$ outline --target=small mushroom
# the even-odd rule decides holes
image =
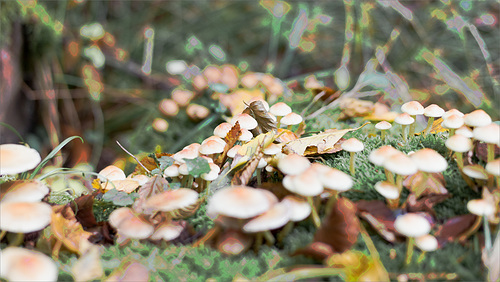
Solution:
[[[290,113],[282,117],[281,122],[281,124],[286,125],[288,130],[291,130],[293,125],[295,125],[300,124],[303,120],[303,119],[300,115],[293,112]]]
[[[488,216],[494,214],[496,209],[494,205],[490,202],[483,199],[476,199],[474,200],[470,200],[467,204],[467,208],[471,213],[483,218],[485,245],[486,250],[490,250],[492,245],[491,241],[491,237],[488,220]]]
[[[385,121],[381,121],[376,124],[375,123],[375,128],[380,130],[381,132],[381,137],[383,143],[385,141],[386,131],[390,129],[392,126],[389,122]]]
[[[497,186],[498,187],[500,187],[500,158],[489,162],[486,164],[485,168],[488,173],[492,175],[496,178]]]
[[[400,191],[398,187],[394,184],[390,182],[386,181],[380,181],[376,183],[374,187],[376,191],[382,195],[383,197],[387,199],[389,206],[389,208],[393,209],[393,210],[398,208],[399,203]]]
[[[213,132],[214,135],[223,138],[227,137],[226,136],[233,126],[230,123],[224,122],[215,127],[215,128]]]
[[[384,145],[375,150],[374,150],[370,153],[368,158],[370,162],[378,166],[383,166],[384,161],[388,158],[393,155],[401,152],[389,145]],[[389,170],[384,167],[384,170],[386,175],[387,181],[391,182],[391,183],[395,184],[395,181],[393,173]]]
[[[454,152],[456,159],[458,167],[459,167],[461,171],[463,167],[463,158],[462,154],[472,149],[472,142],[470,139],[459,134],[456,134],[447,139],[445,143],[446,147],[452,151]]]
[[[408,135],[406,130],[406,126],[409,125],[413,125],[415,121],[416,120],[407,113],[402,113],[396,117],[394,121],[402,126],[402,130],[403,140],[406,142],[408,139]]]
[[[410,264],[413,253],[413,246],[415,242],[415,238],[420,237],[429,233],[431,229],[431,226],[428,220],[424,217],[418,214],[414,213],[406,213],[408,214],[401,215],[397,217],[394,223],[394,227],[396,231],[408,238],[407,243],[406,261],[406,265]]]
[[[301,173],[311,166],[311,164],[307,158],[299,155],[297,154],[289,154],[291,155],[287,155],[283,158],[278,161],[278,169],[283,173],[287,175],[297,175]]]
[[[351,175],[354,176],[355,172],[355,165],[354,167],[355,159],[355,153],[358,152],[362,151],[364,148],[364,146],[362,142],[355,138],[350,138],[342,143],[341,146],[342,149],[349,152],[350,154],[350,167],[349,165]]]
[[[175,101],[171,99],[162,99],[159,105],[159,109],[161,113],[167,116],[172,117],[176,116],[177,115],[179,111],[179,107]]]
[[[425,109],[424,108],[418,101],[411,101],[406,103],[401,106],[401,111],[408,114],[413,118],[413,123],[412,121],[409,130],[409,137],[413,139],[415,131],[416,123],[416,116],[424,114]]]
[[[487,144],[487,163],[493,160],[495,155],[494,150],[495,146],[500,146],[500,125],[493,123],[483,126],[475,127],[473,131],[474,139],[478,140]]]
[[[39,252],[17,247],[8,247],[0,252],[0,276],[8,281],[57,281],[58,277],[58,268],[55,262],[49,257]]]
[[[283,117],[292,112],[292,109],[286,104],[282,102],[279,102],[270,107],[269,112],[273,115],[277,117],[277,128],[279,128],[282,117]]]
[[[456,109],[452,109],[447,111],[442,115],[443,120],[448,118],[452,115],[457,115],[459,117],[463,117],[464,115],[463,113]]]
[[[415,193],[417,197],[424,191],[426,183],[430,173],[434,173],[443,172],[448,166],[446,159],[434,150],[429,148],[424,148],[412,154],[410,157],[416,165],[417,169],[423,172],[423,178],[419,187],[415,188]]]
[[[449,129],[450,131],[449,135],[450,137],[454,135],[456,130],[463,126],[464,124],[464,120],[463,116],[460,116],[455,114],[451,114],[445,118],[443,117],[442,127],[445,128]]]
[[[169,124],[165,119],[161,118],[155,118],[152,123],[152,126],[155,131],[160,132],[165,132],[168,130]]]
[[[41,161],[41,157],[39,153],[35,150],[23,145],[15,144],[2,144],[0,147],[0,175],[12,175],[28,171],[36,167]]]
[[[414,163],[410,157],[403,153],[397,153],[389,157],[384,161],[383,166],[390,171],[396,174],[396,180],[395,184],[398,188],[399,193],[401,193],[402,189],[403,176],[408,176],[417,173],[417,167]]]
[[[191,101],[194,97],[195,94],[191,91],[182,89],[174,89],[171,95],[173,100],[179,105],[177,106],[183,107],[188,106]]]
[[[15,181],[12,185],[1,198],[1,203],[12,202],[38,202],[42,200],[49,192],[49,188],[38,180],[31,180],[29,181]]]
[[[465,115],[464,116],[464,123],[468,126],[473,127],[471,128],[485,126],[490,124],[492,123],[492,119],[491,118],[484,110],[479,109]]]
[[[423,251],[417,260],[418,263],[422,262],[425,257],[425,253],[437,250],[438,246],[438,243],[437,238],[429,234],[427,234],[422,236],[416,238],[415,241],[416,246]]]
[[[194,122],[198,122],[202,120],[203,120],[209,116],[211,112],[207,107],[193,103],[192,103],[186,108],[186,112],[189,118]]]
[[[430,133],[431,128],[435,118],[438,118],[442,116],[445,112],[442,108],[435,104],[431,104],[424,109],[424,115],[428,117],[428,123],[426,128],[424,129],[423,136],[425,136]]]

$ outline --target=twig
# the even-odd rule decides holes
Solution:
[[[116,142],[120,147],[122,149],[128,154],[136,160],[139,165],[143,168],[149,173],[151,173],[151,171],[144,166],[137,158],[138,157],[136,157],[128,151],[117,141]]]

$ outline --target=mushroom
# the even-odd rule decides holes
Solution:
[[[450,137],[454,135],[456,130],[463,126],[464,124],[464,120],[463,116],[460,116],[455,114],[451,114],[445,118],[443,117],[442,127],[445,128],[449,129],[450,131],[449,135]]]
[[[423,178],[419,186],[415,188],[415,192],[417,199],[425,188],[426,183],[430,173],[437,173],[446,170],[448,165],[445,158],[444,158],[438,153],[434,150],[429,148],[424,148],[412,154],[410,157],[416,165],[417,169],[423,172]]]
[[[277,117],[277,128],[281,127],[280,126],[280,122],[282,118],[283,117],[292,112],[292,109],[286,104],[282,102],[279,102],[270,107],[269,112],[273,115]]]
[[[241,134],[239,138],[237,139],[240,141],[244,144],[248,142],[253,139],[253,136],[252,132],[244,128],[243,128],[239,130],[241,130]]]
[[[409,125],[413,125],[415,121],[416,120],[407,113],[402,113],[396,117],[394,121],[402,126],[402,128],[403,140],[406,142],[408,138],[407,137],[406,126]]]
[[[186,208],[196,203],[198,199],[198,193],[192,189],[184,188],[180,188],[175,190],[168,190],[154,195],[147,199],[144,204],[144,208],[148,208],[152,209],[156,211],[169,212],[180,209]]]
[[[319,177],[324,187],[332,192],[332,194],[328,201],[326,205],[326,209],[327,213],[330,212],[338,196],[338,192],[343,192],[349,190],[353,185],[353,181],[351,177],[347,174],[337,169],[333,168],[329,168],[325,172],[319,173]]]
[[[278,243],[282,242],[283,238],[293,229],[294,222],[298,222],[303,220],[310,216],[311,212],[312,212],[311,207],[308,202],[296,196],[292,195],[288,195],[283,198],[282,203],[287,203],[290,207],[290,219],[283,229],[279,233],[277,237]]]
[[[389,206],[389,208],[393,210],[398,208],[399,202],[400,193],[400,189],[393,183],[386,181],[380,181],[376,183],[374,187],[376,191],[382,195],[383,197],[387,199]]]
[[[194,122],[198,122],[205,119],[206,118],[210,115],[211,111],[206,107],[198,104],[192,103],[186,108],[186,112],[189,118]]]
[[[0,202],[0,231],[1,229],[0,240],[4,236],[6,232],[13,232],[18,234],[17,239],[12,245],[16,245],[22,242],[24,235],[22,234],[41,230],[51,223],[52,215],[52,207],[46,203],[40,202]]]
[[[482,185],[482,183],[487,181],[488,179],[488,175],[486,171],[482,166],[478,164],[473,164],[475,165],[469,165],[465,166],[462,168],[462,172],[467,176],[474,179],[478,180],[479,184]],[[467,184],[469,184],[472,188],[475,185],[468,182]]]
[[[500,146],[500,125],[493,123],[483,126],[475,127],[473,131],[474,139],[478,140],[482,142],[487,143],[487,163],[493,160],[495,156],[494,149],[495,149],[495,145]]]
[[[56,263],[49,257],[39,252],[17,247],[8,247],[0,252],[0,277],[1,277],[9,281],[58,281],[58,269]]]
[[[172,117],[177,115],[179,111],[179,108],[177,104],[174,100],[170,99],[162,99],[159,105],[159,109],[161,113],[167,116]]]
[[[215,140],[209,140],[201,145],[199,148],[199,153],[207,156],[213,159],[216,159],[218,154],[223,152],[225,147],[225,142],[223,143],[219,142]]]
[[[162,239],[166,241],[170,241],[176,239],[181,234],[187,224],[183,221],[168,221],[160,224],[156,230],[151,236],[150,238],[153,240],[158,240]]]
[[[49,192],[49,188],[38,180],[32,180],[28,181],[15,181],[12,185],[4,195],[1,199],[1,203],[12,202],[38,202],[42,200]]]
[[[468,152],[468,151],[472,149],[472,142],[470,139],[459,134],[457,134],[452,136],[446,140],[445,144],[447,148],[454,152],[459,169],[462,170],[463,166],[463,158],[462,153]]]
[[[192,80],[192,84],[196,90],[202,90],[208,87],[208,85],[207,81],[203,75],[199,74],[199,75],[194,76]]]
[[[252,241],[252,237],[244,233],[239,230],[230,229],[219,236],[216,243],[217,248],[221,253],[229,255],[237,255],[242,253],[246,251],[251,245]]]
[[[468,127],[469,126],[464,125],[459,128],[455,130],[455,134],[459,134],[469,138],[474,138],[472,130]]]
[[[364,148],[364,146],[362,142],[355,138],[350,138],[342,143],[341,146],[342,149],[349,152],[350,154],[350,167],[349,165],[351,175],[353,175],[354,177],[355,171],[354,163],[355,161],[355,153],[358,152],[362,151]]]
[[[224,122],[215,127],[215,128],[213,132],[214,135],[223,138],[225,138],[229,131],[232,129],[233,125],[229,124],[231,123]]]
[[[401,106],[401,111],[410,115],[413,119],[413,120],[410,124],[409,134],[410,138],[413,138],[415,130],[416,123],[415,123],[417,114],[418,115],[420,115],[424,114],[425,109],[424,108],[418,101],[411,101],[406,103]]]
[[[178,75],[184,73],[188,68],[188,67],[185,61],[181,60],[171,60],[166,63],[166,69],[169,74],[174,75]]]
[[[185,107],[185,106],[189,105],[190,101],[193,99],[195,94],[192,91],[180,89],[176,89],[172,92],[171,96],[174,101],[181,107]]]
[[[496,178],[497,186],[498,187],[500,187],[500,158],[489,162],[486,164],[485,168],[488,173],[492,175]]]
[[[23,145],[15,144],[2,144],[0,147],[0,175],[12,175],[28,171],[36,167],[41,161],[41,157],[39,153],[35,150]]]
[[[283,173],[287,175],[297,175],[301,173],[311,166],[311,164],[307,158],[297,154],[291,154],[287,155],[278,161],[278,169]]]
[[[206,208],[208,213],[210,212],[218,215],[219,214],[241,219],[245,219],[253,217],[263,213],[268,210],[271,206],[266,196],[262,191],[246,186],[233,186],[229,187],[223,188],[215,192],[209,200]]]
[[[237,87],[239,83],[239,78],[238,80],[239,73],[235,66],[231,65],[223,65],[222,68],[221,83],[227,85],[229,89],[233,89]]]
[[[209,65],[203,70],[203,74],[207,80],[209,84],[213,84],[218,83],[221,81],[222,75],[221,71],[219,70],[218,66],[213,65]]]
[[[435,236],[428,234],[415,238],[415,245],[423,251],[419,257],[418,256],[417,262],[420,263],[424,259],[426,251],[427,252],[429,252],[437,250],[438,246],[438,242]]]
[[[251,72],[247,72],[241,79],[241,84],[246,88],[251,89],[256,87],[259,82],[259,78],[256,73]]]
[[[442,115],[443,120],[448,118],[452,115],[455,115],[459,117],[463,117],[464,115],[463,113],[456,109],[452,109],[447,111]]]
[[[475,127],[479,127],[488,125],[493,122],[492,121],[491,117],[483,110],[479,109],[465,115],[464,116],[464,123],[469,126],[474,128]]]
[[[415,240],[415,238],[420,237],[429,233],[431,229],[431,226],[428,220],[424,217],[418,214],[414,213],[406,213],[408,214],[401,215],[397,217],[394,223],[394,227],[396,231],[408,238],[407,243],[406,261],[406,265],[410,264],[413,253],[413,247]]]
[[[384,145],[375,150],[374,150],[370,153],[368,158],[370,162],[378,166],[383,166],[384,161],[388,158],[393,155],[401,152],[389,145]],[[387,181],[391,182],[391,183],[395,184],[394,176],[392,172],[384,167],[384,170],[386,175]]]
[[[161,118],[155,118],[152,123],[152,126],[155,131],[160,132],[166,132],[168,129],[169,125],[167,121],[165,119]]]
[[[485,245],[486,250],[490,250],[492,245],[490,232],[488,220],[488,216],[494,214],[496,209],[494,205],[490,202],[486,200],[482,199],[476,199],[470,200],[467,204],[467,208],[471,213],[483,218]]]
[[[425,136],[430,133],[431,128],[435,118],[438,118],[442,116],[445,112],[442,108],[435,104],[431,104],[424,109],[424,115],[428,117],[428,122],[427,126],[424,130],[423,136]]]
[[[109,165],[100,171],[98,177],[102,183],[103,182],[110,181],[110,182],[118,180],[125,180],[126,176],[122,169],[119,168],[113,165]]]
[[[392,126],[389,122],[385,121],[381,121],[376,124],[375,123],[375,128],[380,130],[381,132],[381,137],[383,143],[385,141],[386,131],[390,129]]]
[[[209,163],[210,170],[208,173],[204,173],[200,176],[204,181],[200,188],[200,191],[202,191],[206,189],[206,191],[205,195],[209,195],[210,191],[208,190],[210,186],[210,182],[216,179],[217,179],[218,176],[220,171],[220,167],[213,163]]]
[[[239,124],[241,129],[245,128],[243,129],[251,130],[257,127],[258,125],[257,121],[251,116],[250,115],[245,113],[241,113],[233,118],[231,121],[232,125],[234,125],[237,121]]]
[[[398,189],[399,193],[401,193],[402,189],[403,176],[408,176],[417,173],[417,167],[412,160],[406,154],[402,153],[394,154],[386,159],[383,164],[384,168],[396,174],[396,180],[395,184]]]
[[[282,117],[281,122],[284,125],[286,125],[288,130],[291,130],[293,125],[295,125],[300,124],[303,120],[302,116],[293,112],[290,113]]]

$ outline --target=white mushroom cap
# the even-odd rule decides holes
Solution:
[[[164,191],[155,195],[151,197],[144,203],[144,207],[162,211],[167,212],[188,207],[196,203],[198,199],[198,193],[192,189],[184,188],[180,188],[175,190],[170,190]]]
[[[118,234],[122,235],[128,238],[135,239],[145,239],[151,236],[154,231],[154,227],[150,224],[137,216],[133,216],[121,221],[117,228]]]
[[[384,145],[375,150],[374,150],[370,153],[368,158],[370,162],[371,162],[376,165],[381,166],[382,166],[384,162],[386,159],[394,154],[401,153],[400,151],[389,145]]]
[[[464,120],[465,124],[472,127],[476,127],[485,126],[491,123],[492,122],[491,117],[483,110],[479,109],[465,115],[464,116]]]
[[[58,277],[58,269],[56,263],[49,257],[42,253],[18,247],[8,247],[0,252],[0,277],[1,277],[9,281],[57,281]]]
[[[429,234],[427,234],[416,238],[415,241],[416,246],[422,250],[427,252],[434,251],[438,248],[438,243],[437,239],[433,236]]]
[[[14,182],[8,191],[4,195],[1,199],[1,203],[12,202],[38,202],[42,200],[49,192],[49,188],[38,180],[31,180],[29,181],[18,181]]]
[[[166,241],[170,241],[175,239],[181,234],[184,229],[186,225],[185,222],[179,221],[172,221],[165,223],[161,224],[159,228],[151,235],[151,239],[154,240],[158,240],[162,239]]]
[[[251,116],[250,115],[245,113],[241,113],[234,117],[231,122],[234,125],[237,121],[242,129],[243,128],[244,128],[248,130],[251,130],[257,127],[258,125],[257,121]]]
[[[456,115],[449,115],[448,117],[443,119],[442,125],[444,128],[453,129],[457,129],[463,126],[464,124],[464,118],[460,116]]]
[[[477,127],[474,128],[473,133],[475,139],[486,143],[493,144],[500,146],[500,125],[494,123],[490,123],[489,125]]]
[[[51,223],[52,210],[51,206],[42,202],[11,202],[3,203],[0,203],[0,230],[19,233],[27,233],[41,230]]]
[[[308,159],[304,157],[297,154],[291,154],[286,156],[278,161],[278,167],[282,173],[289,175],[297,175],[301,173],[310,167],[310,163]]]
[[[469,211],[473,214],[480,216],[488,216],[492,215],[495,211],[495,206],[490,202],[483,199],[474,199],[476,200],[471,200],[467,203],[467,207]]]
[[[384,168],[399,175],[409,175],[413,174],[417,172],[417,167],[410,157],[407,156],[403,153],[399,154],[395,154],[386,159],[383,164]]]
[[[269,112],[275,116],[284,116],[292,112],[292,109],[286,104],[282,102],[279,102],[270,107]]]
[[[468,127],[464,125],[463,125],[455,131],[455,134],[459,134],[461,135],[469,138],[473,138],[473,134],[472,130]]]
[[[302,116],[293,112],[290,113],[282,117],[281,122],[281,124],[286,125],[295,125],[301,123],[303,120]]]
[[[176,75],[184,73],[187,69],[187,65],[185,61],[181,60],[171,60],[166,63],[166,69],[169,74]]]
[[[283,180],[283,186],[288,190],[297,194],[304,196],[316,196],[321,194],[324,190],[323,183],[320,181],[318,172],[314,168],[310,167],[300,174],[298,175],[287,175]]]
[[[417,101],[409,101],[411,102],[404,103],[401,107],[401,111],[410,115],[420,115],[424,114],[424,107]]]
[[[435,104],[431,104],[424,109],[424,115],[428,117],[432,117],[436,118],[437,117],[441,117],[445,112],[442,108]]]
[[[262,214],[251,220],[243,226],[243,230],[246,232],[252,233],[276,229],[281,227],[285,225],[290,219],[290,213],[291,215],[290,207],[288,202],[281,202],[274,205],[268,210]]]
[[[429,148],[424,148],[414,153],[410,156],[413,161],[416,165],[418,170],[431,173],[435,173],[445,171],[448,165],[444,157],[443,157],[438,153],[434,150]]]
[[[264,154],[269,155],[274,155],[282,151],[282,145],[274,144],[276,143],[271,143],[271,144],[267,146],[267,147],[263,149]]]
[[[179,165],[174,164],[168,167],[164,170],[164,175],[168,177],[175,177],[179,176]]]
[[[143,185],[149,181],[149,177],[145,175],[130,175],[126,177],[128,178],[127,179],[133,180],[138,182],[138,184],[142,186]]]
[[[180,163],[185,163],[185,160],[183,159],[193,159],[199,156],[199,149],[197,148],[192,147],[190,148],[185,148],[178,152],[173,155],[174,160]]]
[[[108,220],[111,226],[117,229],[120,224],[124,221],[129,219],[135,216],[134,212],[130,208],[126,207],[122,207],[113,211],[109,216]]]
[[[488,175],[486,171],[481,165],[476,164],[474,165],[468,165],[463,167],[462,170],[463,173],[472,178],[484,180],[486,180],[488,179]]]
[[[103,182],[108,181],[125,180],[126,176],[122,169],[119,168],[113,165],[109,165],[103,169],[99,172],[99,179]]]
[[[349,190],[353,185],[353,181],[351,177],[347,174],[339,170],[334,168],[330,168],[327,172],[319,175],[322,183],[325,188],[341,192]]]
[[[412,117],[407,113],[402,113],[395,117],[394,122],[395,122],[401,125],[407,125],[411,124],[415,122],[415,119]]]
[[[391,183],[387,181],[380,181],[376,183],[374,187],[377,192],[381,194],[384,198],[389,199],[398,199],[399,197],[399,191],[398,187]]]
[[[206,208],[208,213],[225,215],[227,216],[244,219],[253,217],[263,213],[268,210],[271,206],[265,194],[259,190],[245,186],[234,186],[223,188],[215,192],[209,200]]]
[[[210,171],[207,173],[203,173],[201,176],[201,178],[208,181],[212,181],[216,179],[217,179],[218,175],[220,171],[220,167],[213,163],[211,163],[209,164],[210,168]]]
[[[346,151],[351,152],[359,152],[363,150],[364,149],[364,145],[362,142],[355,138],[352,138],[348,139],[341,144],[341,148]]]
[[[462,153],[466,152],[472,149],[472,141],[468,138],[464,136],[459,134],[456,134],[451,137],[447,139],[445,143],[446,147],[453,151],[457,152]]]
[[[261,169],[262,168],[263,168],[268,164],[265,158],[261,158],[259,161],[257,168]]]
[[[229,123],[225,122],[224,122],[215,127],[215,128],[213,132],[214,135],[223,138],[225,138],[227,134],[231,129],[234,126]]]
[[[244,128],[241,129],[241,134],[238,140],[245,142],[247,142],[253,139],[253,135],[252,132]]]
[[[209,141],[201,145],[198,152],[204,155],[208,155],[220,153],[224,151],[225,143],[224,145],[214,140],[209,140]]]
[[[407,237],[419,237],[427,234],[431,231],[431,226],[428,220],[424,217],[418,214],[414,213],[406,213],[408,214],[401,215],[397,217],[394,223],[394,227],[396,231],[403,235]]]
[[[178,171],[179,169],[179,174],[182,175],[189,175],[189,171],[186,163],[183,163],[179,166]]]
[[[228,150],[227,155],[228,157],[233,158],[235,157],[238,151],[241,147],[241,145],[236,145],[234,146],[230,149]]]
[[[41,161],[41,157],[39,153],[35,150],[22,145],[16,144],[2,144],[0,147],[0,175],[11,175],[24,172],[32,169],[36,167]]]
[[[386,121],[381,121],[376,124],[375,123],[375,128],[381,130],[387,130],[391,128],[392,127],[391,123],[390,123]]]
[[[496,176],[500,176],[500,158],[498,159],[496,159],[487,163],[485,167],[486,171],[490,174]]]
[[[289,195],[288,195],[284,198],[283,198],[282,202],[287,202],[290,206],[290,221],[292,221],[296,222],[301,221],[307,218],[311,213],[311,207],[307,201],[301,199],[295,196]]]
[[[457,115],[459,117],[463,117],[464,115],[463,113],[456,109],[452,109],[447,111],[443,114],[442,118],[444,119],[448,119],[447,118],[452,115]]]
[[[198,152],[200,147],[210,141],[215,141],[219,143],[223,146],[227,145],[223,138],[222,138],[218,136],[214,135],[205,139],[198,147]],[[194,144],[189,145],[191,146]],[[198,143],[193,143],[196,144]]]

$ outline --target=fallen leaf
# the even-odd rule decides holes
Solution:
[[[257,100],[250,103],[247,107],[243,112],[250,115],[257,121],[258,125],[252,132],[254,136],[258,135],[262,133],[266,133],[277,129],[277,125],[275,120],[271,117],[261,101]]]
[[[89,281],[99,279],[104,276],[103,268],[100,259],[100,249],[96,246],[91,246],[74,264],[71,268],[71,272],[75,281]]]
[[[277,132],[277,136],[276,141],[280,143],[287,143],[291,141],[296,140],[298,137],[295,133],[287,129],[279,128]]]
[[[385,202],[377,200],[369,201],[363,200],[359,200],[356,204],[360,217],[366,220],[384,239],[390,242],[396,242],[396,233],[394,227],[394,223],[396,216],[393,211],[386,206]]]
[[[50,229],[55,238],[54,239],[58,241],[65,247],[72,252],[80,254],[80,246],[81,240],[88,240],[92,233],[85,231],[80,223],[76,219],[74,214],[71,208],[67,206],[54,206],[53,209],[52,219],[50,225],[51,229]],[[58,251],[57,249],[52,251]]]
[[[292,253],[291,256],[303,255],[314,259],[319,261],[323,261],[324,260],[334,253],[332,247],[328,244],[321,242],[312,242],[312,243],[303,248],[301,248]]]
[[[329,212],[314,236],[314,242],[322,242],[331,246],[334,252],[343,252],[351,248],[355,243],[358,237],[359,231],[360,233],[359,221],[356,215],[356,205],[346,198],[339,198],[335,204]]]
[[[449,219],[443,224],[441,225],[435,233],[435,236],[438,240],[440,247],[444,246],[447,242],[451,242],[457,240],[465,240],[464,235],[469,235],[474,232],[471,230],[479,228],[479,224],[478,217],[472,214],[466,214],[464,215],[456,216]]]
[[[150,209],[146,210],[143,207],[145,201],[150,197],[157,194],[162,192],[168,188],[169,186],[168,182],[162,176],[156,175],[149,179],[146,183],[139,188],[138,192],[139,198],[133,203],[133,208],[136,212],[150,214],[154,211]]]
[[[96,193],[89,195],[85,195],[77,198],[72,202],[68,204],[74,212],[76,218],[84,228],[89,228],[94,227],[98,225],[95,218],[93,208],[94,200]]]
[[[227,157],[227,153],[235,144],[238,140],[242,133],[241,128],[238,121],[237,121],[226,135],[224,139],[226,143],[224,150],[218,157],[214,162],[216,164],[220,166],[226,161]]]
[[[326,259],[325,264],[330,267],[343,269],[345,281],[390,281],[389,276],[386,270],[383,266],[380,261],[376,261],[373,257],[365,255],[363,252],[349,250],[340,254],[333,254]]]
[[[346,133],[360,129],[368,123],[367,123],[357,128],[340,130],[334,129],[330,129],[318,134],[306,137],[300,138],[289,142],[283,147],[283,152],[287,154],[295,153],[304,156],[316,154],[322,154],[329,151],[333,149],[335,145]]]
[[[448,129],[443,128],[442,125],[443,119],[441,118],[434,120],[429,133],[431,134],[435,134],[448,131]],[[421,132],[417,132],[419,133],[415,133],[415,135],[419,135],[423,133]]]
[[[193,159],[184,159],[186,163],[189,174],[195,178],[199,178],[201,174],[207,173],[210,171],[210,167],[208,162],[207,160],[199,156]]]
[[[256,169],[258,165],[261,158],[263,157],[262,146],[258,146],[257,150],[250,160],[246,163],[244,167],[237,172],[236,172],[231,181],[232,186],[233,185],[247,185]]]
[[[425,184],[425,188],[421,193],[418,197],[422,195],[437,194],[447,194],[448,192],[445,187],[446,185],[443,174],[441,173],[429,173]],[[418,171],[418,172],[405,178],[403,182],[403,186],[404,186],[413,193],[416,193],[416,189],[422,185],[421,183],[424,179],[424,172]]]
[[[435,205],[441,203],[447,199],[453,197],[449,194],[429,194],[421,197],[417,199],[415,194],[411,193],[408,197],[406,203],[406,208],[407,212],[428,212],[434,216],[437,216],[433,208]]]
[[[146,156],[141,159],[140,162],[143,166],[140,165],[137,165],[134,171],[134,174],[144,174],[144,175],[148,174],[148,170],[147,172],[143,167],[144,166],[145,167],[150,171],[154,170],[154,169],[158,168],[158,165],[154,158],[150,157],[151,156]]]

